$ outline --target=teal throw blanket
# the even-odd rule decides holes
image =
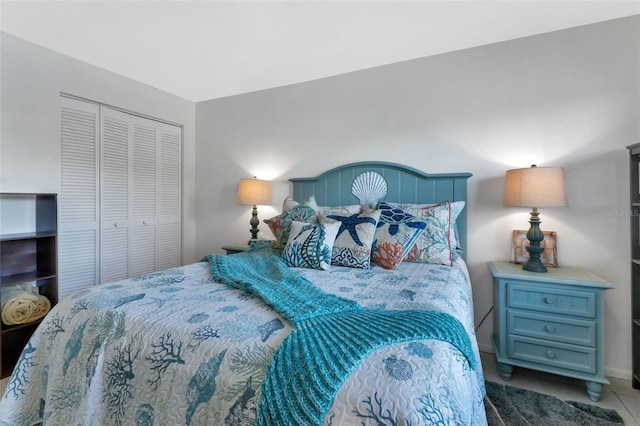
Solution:
[[[437,339],[451,343],[466,357],[472,369],[477,365],[468,335],[458,320],[443,312],[415,310],[401,311],[389,311],[363,308],[356,302],[326,293],[288,267],[275,250],[263,248],[229,256],[209,255],[202,259],[209,262],[212,275],[215,280],[259,296],[294,325],[294,329],[281,345],[267,369],[258,406],[256,424],[269,426],[280,425],[321,425],[339,388],[349,375],[366,356],[382,346],[409,340]]]

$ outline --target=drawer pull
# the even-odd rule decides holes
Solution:
[[[543,300],[545,304],[551,304],[555,303],[555,301],[553,297],[545,297]]]
[[[117,228],[119,225],[119,223],[118,222],[114,222],[113,226]]]
[[[546,352],[547,357],[550,358],[554,358],[556,357],[556,353],[553,351],[550,350]]]
[[[545,330],[549,333],[554,333],[555,331],[555,327],[551,326],[552,325],[547,325],[546,327],[545,325]]]

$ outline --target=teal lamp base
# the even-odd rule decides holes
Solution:
[[[526,235],[530,243],[530,245],[526,248],[529,254],[529,260],[523,265],[523,269],[532,272],[543,273],[547,272],[547,267],[541,262],[541,256],[545,249],[539,244],[544,240],[544,235],[540,228],[539,211],[538,213],[537,208],[533,208],[529,222],[531,226]]]
[[[523,270],[528,270],[526,271],[541,273],[545,273],[548,271],[547,268],[542,262],[538,261],[534,261],[528,260],[523,266]]]
[[[248,245],[251,245],[251,240],[257,240],[258,238],[259,227],[258,229],[259,221],[258,217],[257,206],[253,204],[252,212],[252,216],[250,220],[251,229],[250,230],[251,235],[251,239],[249,240]]]

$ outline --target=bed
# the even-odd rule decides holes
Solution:
[[[338,238],[365,238],[352,227],[334,237],[334,246],[328,252],[339,261],[307,267],[289,265],[312,260],[312,255],[296,252],[312,246],[326,257],[327,244],[308,237],[303,245],[291,243],[277,249],[262,243],[244,254],[206,256],[201,262],[86,289],[60,302],[45,318],[22,353],[0,403],[0,424],[25,425],[37,424],[204,425],[304,424],[347,425],[487,424],[483,405],[484,381],[473,325],[472,289],[465,263],[466,231],[466,173],[431,175],[394,163],[372,162],[344,165],[312,178],[292,178],[293,196],[281,214],[267,221],[278,239],[287,211],[317,211],[323,225],[294,219],[296,236],[318,230],[326,240],[345,223],[372,223],[371,217],[381,217],[380,198],[397,221],[388,223],[394,241],[405,250],[400,260],[397,250],[385,252],[386,239],[373,240],[370,252],[341,250]],[[428,237],[449,246],[448,253],[414,251],[420,238]],[[426,224],[412,242],[402,233],[419,221]],[[444,235],[427,228],[441,228],[447,218],[441,210],[450,216]],[[377,252],[380,263],[358,264],[363,259],[372,259]],[[435,257],[435,263],[423,262],[424,255]],[[378,218],[371,231],[380,234]],[[399,211],[416,213],[397,217]],[[454,203],[460,207],[451,217]],[[420,218],[424,210],[433,216]]]

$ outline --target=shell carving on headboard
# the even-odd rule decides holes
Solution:
[[[387,185],[383,176],[376,172],[372,171],[367,171],[359,175],[353,180],[352,187],[352,194],[359,199],[361,205],[374,209],[379,201],[387,195]]]

